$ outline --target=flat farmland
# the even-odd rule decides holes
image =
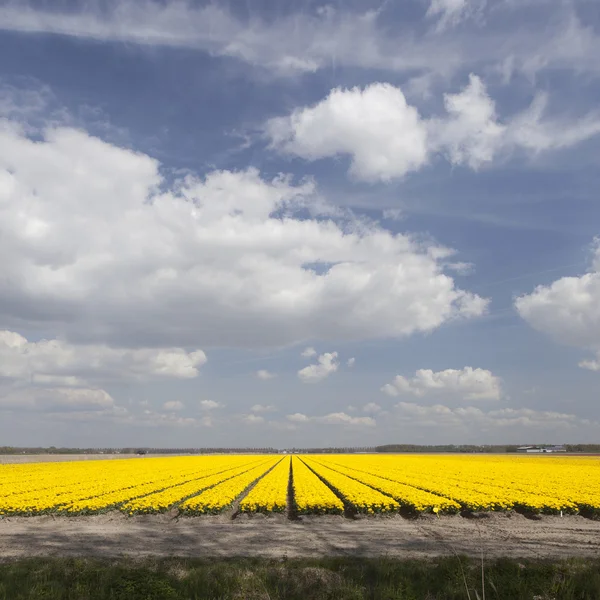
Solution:
[[[483,550],[492,557],[505,555],[547,557],[600,555],[600,461],[597,457],[467,456],[445,455],[211,455],[36,463],[0,465],[0,557],[35,555],[148,555],[229,556],[233,555],[294,556],[359,554],[416,557],[443,555],[455,551],[476,556]]]
[[[331,514],[356,515],[401,514],[414,516],[516,511],[526,514],[581,515],[594,518],[600,515],[600,460],[596,458],[507,456],[395,455],[260,455],[253,454],[158,457],[141,459],[50,462],[0,465],[0,516],[87,515],[118,511],[127,515],[172,512],[183,515],[221,514],[235,506],[245,513],[285,513],[289,516]]]

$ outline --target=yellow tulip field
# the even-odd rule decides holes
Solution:
[[[216,455],[0,465],[0,515],[36,515],[50,513],[60,515],[94,514],[114,510],[130,515],[173,511],[185,515],[217,514],[229,510],[238,513],[341,514],[413,513],[453,514],[463,511],[522,511],[535,513],[600,515],[600,459],[595,457],[487,455],[426,455],[323,454],[315,455]]]

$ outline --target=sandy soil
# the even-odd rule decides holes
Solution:
[[[209,557],[244,556],[278,557],[323,556],[373,556],[384,555],[408,558],[423,558],[456,553],[474,556],[504,556],[534,558],[554,558],[572,556],[600,556],[600,521],[592,521],[579,516],[555,517],[546,516],[533,521],[521,515],[493,514],[485,518],[472,519],[456,516],[405,519],[401,517],[374,517],[351,520],[335,516],[309,517],[293,522],[282,516],[243,516],[232,520],[226,517],[177,517],[169,515],[127,517],[117,512],[103,515],[84,517],[13,517],[0,519],[0,559],[30,556],[186,556]]]

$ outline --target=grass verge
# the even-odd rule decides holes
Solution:
[[[427,561],[412,560],[345,558],[288,560],[284,558],[277,560],[255,559],[227,559],[211,560],[170,558],[137,560],[126,558],[116,560],[41,558],[22,559],[0,563],[0,600],[214,600],[218,599],[253,600],[331,600],[335,599],[364,600],[462,600],[467,598],[466,586],[472,598],[482,597],[481,562],[463,557],[444,558]],[[597,600],[600,596],[600,560],[567,560],[558,562],[501,559],[485,563],[486,599],[535,600]]]

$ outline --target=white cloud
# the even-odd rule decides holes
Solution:
[[[432,393],[455,394],[467,400],[499,400],[502,394],[500,378],[494,375],[489,370],[467,366],[459,370],[451,369],[435,372],[429,369],[421,369],[416,371],[415,376],[411,379],[398,375],[391,384],[386,384],[380,390],[391,396],[398,396],[402,394],[410,394],[422,397]]]
[[[295,186],[285,175],[263,182],[257,170],[210,172],[203,180],[190,175],[170,185],[159,174],[159,163],[150,157],[111,145],[72,128],[49,128],[34,141],[13,126],[0,127],[0,290],[4,301],[0,310],[2,322],[47,334],[58,330],[71,342],[119,347],[188,347],[196,344],[259,347],[293,344],[305,339],[355,339],[405,336],[417,331],[431,331],[449,320],[483,314],[488,303],[484,299],[455,288],[453,279],[444,273],[441,261],[452,252],[409,236],[389,232],[351,217],[341,225],[329,219],[295,218],[296,209],[324,205],[311,181]],[[133,353],[124,356],[128,369],[191,376],[205,355],[170,350],[138,360]],[[323,264],[322,273],[305,266]],[[152,363],[152,367],[138,367],[139,361]]]
[[[452,408],[439,404],[431,406],[424,406],[412,403],[400,402],[395,407],[397,416],[403,421],[409,422],[414,426],[441,427],[456,427],[477,428],[488,431],[493,428],[525,428],[554,430],[571,429],[585,425],[594,425],[592,421],[573,414],[550,411],[538,411],[527,408],[505,408],[486,412],[476,407],[468,407]]]
[[[241,417],[244,422],[251,424],[260,424],[265,422],[265,421],[264,417],[258,415],[252,414],[246,414]]]
[[[355,359],[356,358],[352,357],[348,359],[346,364],[347,364],[348,367],[353,367],[355,363]]]
[[[232,57],[268,69],[274,74],[287,76],[331,67],[334,60],[336,65],[365,69],[383,69],[427,75],[431,73],[448,78],[458,71],[500,62],[499,57],[512,57],[513,70],[519,69],[531,77],[539,70],[546,68],[571,69],[579,73],[598,73],[597,57],[600,44],[592,23],[584,27],[570,2],[539,3],[539,12],[531,14],[532,2],[488,2],[489,12],[527,10],[524,16],[516,12],[512,19],[499,19],[483,11],[486,3],[482,0],[432,0],[426,15],[437,20],[437,35],[417,27],[407,30],[401,22],[390,28],[384,5],[380,9],[361,12],[334,9],[285,11],[285,16],[264,18],[258,11],[252,11],[248,18],[238,17],[221,4],[211,3],[199,6],[186,2],[162,2],[138,0],[124,0],[104,2],[100,11],[90,3],[80,3],[75,10],[56,7],[45,9],[38,4],[21,0],[0,6],[0,29],[30,33],[50,33],[109,42],[120,41],[136,44],[181,47],[202,50],[214,56]],[[461,30],[460,37],[448,27],[483,13],[482,25],[489,21],[489,26]],[[544,27],[528,27],[527,18],[544,22]],[[522,26],[515,26],[515,17]]]
[[[178,416],[173,410],[166,413],[161,413],[150,410],[144,410],[141,415],[130,415],[124,420],[127,424],[139,427],[166,427],[170,428],[175,427],[212,427],[212,421],[208,418],[199,419],[192,417],[186,417]]]
[[[312,347],[307,347],[301,354],[302,357],[309,358],[314,356],[317,354],[316,350]]]
[[[594,272],[600,272],[600,236],[595,237],[591,245],[592,265],[591,267]]]
[[[184,404],[180,401],[168,401],[163,404],[163,408],[168,411],[180,411],[184,409],[185,408]]]
[[[370,402],[363,406],[363,412],[365,412],[376,413],[381,411],[381,406],[376,403],[372,402]]]
[[[31,342],[16,332],[0,330],[0,377],[28,381],[39,384],[66,385],[83,385],[87,380],[110,379],[146,379],[154,377],[190,378],[198,376],[198,368],[206,362],[206,355],[200,350],[189,353],[180,348],[146,349],[125,349],[111,348],[105,345],[95,345],[85,344],[75,345],[62,340],[53,339]]]
[[[265,380],[269,380],[274,378],[277,376],[273,373],[272,373],[267,370],[260,370],[256,372],[256,376],[258,379]]]
[[[398,221],[402,220],[403,216],[403,210],[396,208],[390,208],[382,210],[382,217],[387,220]]]
[[[115,407],[115,402],[111,395],[101,389],[79,388],[37,388],[32,387],[9,390],[6,394],[0,395],[0,409],[32,410],[52,412],[79,411],[95,412],[100,411],[112,411]]]
[[[600,351],[598,354],[598,360],[584,360],[578,363],[578,365],[582,368],[594,371],[600,371]]]
[[[520,316],[533,328],[549,336],[558,342],[588,350],[596,355],[596,360],[585,360],[579,363],[580,367],[598,371],[600,358],[600,251],[597,238],[592,245],[592,271],[580,276],[563,277],[546,286],[539,286],[531,293],[518,297],[515,301],[515,307]]]
[[[336,412],[338,413],[333,413],[320,417],[313,417],[315,422],[327,424],[337,424],[359,426],[375,426],[376,424],[375,420],[370,417],[353,417],[343,412]]]
[[[200,401],[200,406],[202,410],[206,410],[208,411],[218,409],[223,407],[224,406],[220,403],[216,401],[210,400],[204,400]]]
[[[433,18],[437,16],[438,20],[436,28],[439,32],[448,27],[457,25],[461,21],[467,17],[482,10],[485,5],[485,0],[432,0],[427,11],[427,16]]]
[[[325,353],[319,356],[317,364],[310,365],[298,371],[297,375],[304,383],[314,383],[319,382],[338,370],[339,364],[337,360],[338,352],[333,352],[331,353]]]
[[[321,416],[309,416],[299,413],[292,414],[285,417],[290,421],[296,423],[305,423],[312,422],[322,424],[360,426],[375,426],[376,424],[375,420],[370,417],[353,417],[343,412],[337,412]]]
[[[290,421],[299,423],[303,422],[307,422],[309,419],[307,416],[301,413],[296,413],[288,415],[285,417]]]
[[[325,99],[313,106],[295,110],[289,117],[274,118],[267,123],[266,130],[272,141],[272,146],[284,152],[312,160],[344,154],[352,156],[349,174],[356,179],[367,181],[388,181],[419,169],[427,162],[428,154],[426,128],[416,108],[408,105],[401,90],[387,83],[375,83],[363,89],[357,87],[347,90],[339,88],[333,89]]]
[[[466,164],[475,170],[486,162],[490,162],[503,143],[503,137],[506,127],[497,122],[494,103],[486,92],[485,86],[479,77],[471,74],[468,85],[458,94],[444,94],[444,105],[448,116],[441,119],[433,119],[428,122],[431,150],[445,153],[452,164]]]
[[[251,412],[257,413],[264,412],[271,412],[276,411],[276,408],[272,405],[268,405],[256,404],[251,407]]]
[[[497,117],[494,102],[487,93],[485,85],[478,76],[471,74],[467,85],[458,93],[444,95],[445,116],[423,119],[416,108],[408,104],[401,89],[386,83],[373,83],[363,89],[356,87],[349,89],[336,88],[324,99],[313,106],[298,108],[286,117],[276,117],[266,123],[265,130],[274,149],[312,161],[323,158],[347,154],[351,159],[349,173],[351,177],[368,182],[392,180],[421,169],[437,154],[444,155],[453,164],[477,169],[500,155],[509,155],[519,149],[536,153],[570,147],[600,133],[600,113],[591,113],[580,119],[543,119],[545,96],[539,96],[529,108],[501,123]]]
[[[312,72],[331,65],[332,57],[337,57],[338,64],[364,68],[385,68],[395,70],[409,70],[434,69],[442,73],[455,68],[461,52],[454,45],[437,40],[401,38],[387,34],[378,26],[379,11],[352,12],[340,10],[299,11],[284,17],[264,19],[254,12],[248,20],[240,19],[221,5],[213,4],[197,7],[185,2],[162,3],[153,1],[120,0],[106,3],[101,11],[83,7],[76,11],[44,10],[24,2],[0,7],[0,29],[31,33],[44,32],[103,41],[122,41],[135,44],[180,47],[203,50],[217,56],[237,58],[249,64],[265,68],[278,75],[288,76],[300,73]]]

